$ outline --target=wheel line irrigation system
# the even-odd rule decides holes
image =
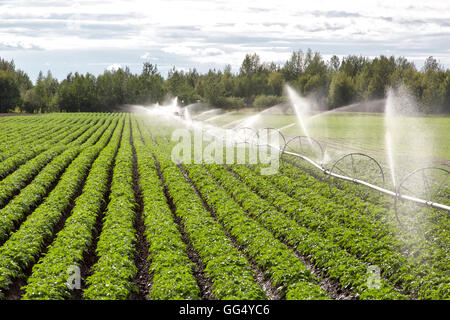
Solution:
[[[286,142],[286,139],[282,133],[276,128],[264,128],[264,130],[274,130],[281,136],[284,143],[283,149],[269,143],[261,144],[253,143],[254,139],[250,139],[250,144],[253,144],[258,147],[261,146],[268,146],[275,149],[280,153],[296,157],[307,162],[326,175],[343,180],[355,183],[369,188],[395,198],[395,211],[398,222],[402,224],[398,216],[398,200],[404,200],[413,202],[421,205],[450,211],[450,206],[445,205],[440,203],[411,196],[400,193],[400,189],[404,181],[405,181],[413,175],[428,169],[441,171],[448,175],[450,174],[448,170],[436,167],[428,167],[417,169],[406,175],[398,185],[395,191],[387,189],[383,186],[378,186],[369,182],[357,178],[344,175],[333,172],[333,169],[338,162],[344,158],[351,155],[358,155],[366,157],[375,163],[380,169],[383,181],[384,183],[384,173],[380,164],[374,158],[363,153],[349,153],[335,161],[331,169],[327,169],[322,165],[307,156],[295,152],[287,151],[286,149],[290,142],[295,139],[306,139],[311,144],[313,142],[319,146],[322,153],[324,149],[318,141],[307,136],[297,136]],[[249,128],[235,128],[240,130],[245,129],[255,129]],[[258,135],[258,131],[256,131],[254,137]],[[438,188],[441,189],[442,185]]]
[[[403,194],[400,191],[404,182],[417,173],[427,170],[438,170],[446,175],[446,180],[450,174],[450,171],[442,168],[434,167],[427,167],[414,170],[405,176],[397,186],[394,180],[394,191],[385,188],[385,176],[382,168],[378,161],[366,154],[362,153],[351,153],[347,154],[335,161],[331,169],[328,169],[306,155],[286,150],[290,143],[296,139],[298,139],[301,145],[301,140],[305,139],[307,143],[311,145],[316,144],[320,151],[322,162],[325,157],[324,150],[322,146],[319,142],[308,135],[302,136],[296,136],[287,141],[285,137],[278,128],[263,128],[266,130],[276,132],[283,141],[283,149],[279,145],[273,145],[269,143],[259,144],[259,130],[252,128],[249,119],[254,122],[260,114],[256,114],[247,119],[242,119],[231,123],[242,126],[226,129],[226,130],[251,130],[253,133],[249,136],[244,135],[245,140],[241,143],[249,144],[253,147],[257,147],[264,146],[273,148],[282,154],[289,155],[303,160],[307,162],[327,176],[361,185],[389,196],[394,197],[395,214],[399,224],[403,225],[399,218],[398,209],[399,200],[412,202],[424,206],[445,210],[450,212],[450,206],[434,201],[419,198],[414,196]],[[334,172],[333,171],[338,162],[350,155],[352,159],[352,168],[353,166],[353,156],[361,156],[376,164],[379,169],[383,181],[381,186],[366,181],[362,179]],[[131,106],[136,111],[141,112],[143,111],[148,114],[164,115],[182,122],[185,126],[196,129],[196,122],[205,124],[205,121],[194,121],[191,117],[188,111],[188,106],[182,108],[177,105],[177,98],[174,98],[170,105],[164,107],[157,105],[151,109],[141,106]],[[210,131],[209,134],[223,140],[228,140],[223,137],[217,136],[214,131],[218,129],[223,130],[225,129],[208,124],[207,126],[211,131],[205,128],[200,129],[205,132]],[[439,185],[439,192],[444,185],[445,180]],[[258,143],[255,143],[256,136]]]

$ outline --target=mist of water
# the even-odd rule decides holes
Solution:
[[[277,105],[267,108],[256,114],[253,114],[247,117],[233,121],[223,126],[225,128],[249,127],[254,128],[256,127],[256,123],[261,120],[261,116],[265,114],[270,113],[269,114],[275,110],[279,109],[280,105]]]
[[[280,131],[282,131],[292,127],[298,124],[296,123],[293,123],[289,124],[280,128],[277,129]]]
[[[198,119],[204,116],[205,115],[213,114],[217,113],[221,111],[221,109],[217,108],[209,110],[207,110],[202,112],[198,114],[191,118],[194,119]]]
[[[286,84],[286,91],[288,95],[289,100],[294,110],[299,124],[311,147],[313,146],[313,143],[307,127],[306,120],[310,115],[311,111],[311,106],[307,99],[298,94],[293,88]]]
[[[399,183],[399,178],[415,169],[422,167],[430,166],[432,161],[433,147],[433,135],[427,127],[423,117],[418,117],[419,113],[419,107],[414,98],[405,87],[401,87],[388,89],[385,108],[384,121],[386,135],[385,139],[386,147],[387,162],[390,168],[393,183]]]
[[[244,119],[241,123],[240,121],[240,126],[243,127],[248,127],[252,128],[256,122],[260,119],[261,113],[258,113],[258,114],[250,116],[251,117]]]
[[[405,87],[401,86],[397,88],[390,88],[387,93],[384,117],[386,153],[386,158],[390,171],[392,184],[400,194],[416,197],[426,200],[433,201],[432,196],[429,192],[431,187],[422,175],[415,175],[405,180],[408,174],[419,168],[432,167],[435,160],[433,154],[433,143],[435,139],[430,127],[427,127],[427,118],[419,116],[419,106],[414,98]],[[415,248],[406,253],[417,255],[423,250],[423,244],[427,241],[426,236],[432,227],[429,220],[430,212],[424,213],[424,208],[407,202],[398,202],[397,213],[404,227],[398,229],[399,239],[409,242],[408,248]]]
[[[312,143],[306,124],[306,120],[310,112],[310,106],[308,102],[305,98],[300,96],[295,90],[288,85],[286,85],[286,89],[288,96],[290,102],[295,112],[298,121],[302,129],[304,134],[308,139],[311,145]]]
[[[209,118],[203,121],[206,122],[207,122],[215,120],[219,118],[233,114],[237,113],[235,112],[237,111],[234,111],[230,112],[226,112]]]
[[[374,113],[383,113],[386,101],[385,99],[376,99],[378,100],[373,100],[361,102],[343,106],[326,111],[315,114],[307,119],[310,120],[317,118],[335,114],[341,112],[356,112],[361,113],[359,112]]]
[[[391,174],[392,184],[394,188],[395,189],[397,185],[396,181],[395,168],[393,153],[394,152],[392,144],[392,140],[389,131],[387,131],[385,135],[385,139],[388,164],[390,169]]]
[[[185,107],[184,110],[184,117],[186,121],[190,124],[192,123],[192,118],[190,114],[189,108],[187,107]]]
[[[244,119],[240,119],[232,121],[224,125],[223,124],[223,128],[229,128],[237,126],[238,124],[244,121],[245,121],[245,117]]]
[[[203,121],[195,120],[191,113],[190,106],[182,107],[178,105],[178,98],[173,98],[166,104],[159,105],[158,103],[147,106],[132,105],[128,106],[135,112],[142,112],[151,116],[157,116],[159,123],[166,124],[169,126],[182,127],[187,127],[195,132],[201,131],[205,136],[214,137],[221,140],[227,139],[233,142],[237,142],[242,140],[242,133],[235,132],[234,134],[230,134],[226,129],[209,124]]]

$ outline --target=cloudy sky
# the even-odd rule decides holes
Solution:
[[[167,0],[110,0],[106,1],[0,0],[0,57],[14,60],[17,67],[27,71],[34,80],[40,70],[50,70],[61,80],[71,71],[102,73],[105,69],[128,65],[133,72],[140,72],[143,62],[147,61],[156,64],[164,76],[174,65],[179,69],[197,68],[201,72],[231,64],[236,72],[246,53],[258,53],[263,61],[283,63],[288,59],[292,51],[300,49],[318,51],[327,59],[334,54],[341,57],[350,54],[372,57],[383,54],[388,55],[403,56],[413,61],[420,68],[425,58],[431,55],[446,67],[450,67],[450,0],[411,0],[365,1],[355,0],[326,1],[322,0],[294,1],[195,0],[189,1]]]

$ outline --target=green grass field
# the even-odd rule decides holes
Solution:
[[[329,148],[334,149],[365,152],[376,157],[381,161],[385,161],[385,121],[382,114],[372,113],[362,113],[340,112],[314,116],[306,120],[307,129],[310,135]],[[397,120],[396,131],[392,133],[395,157],[407,156],[415,159],[417,163],[431,160],[435,164],[449,164],[450,154],[450,117],[446,116],[408,117]],[[268,114],[262,114],[254,124],[255,128],[273,127],[279,129],[294,123],[294,125],[281,130],[287,139],[293,137],[304,134],[295,115]],[[229,123],[249,117],[252,113],[236,113],[225,115],[208,122],[218,126],[225,126]]]

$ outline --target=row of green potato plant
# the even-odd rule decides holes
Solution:
[[[71,117],[70,118],[61,116],[57,117],[53,115],[48,114],[44,116],[22,117],[4,117],[0,119],[0,140],[1,138],[0,147],[0,151],[4,151],[1,147],[3,144],[7,144],[10,142],[10,138],[20,138],[24,139],[28,138],[28,134],[43,126],[49,128],[51,127],[46,126],[51,123],[56,124],[60,124],[64,122],[71,121],[75,121],[78,119]],[[86,119],[86,116],[81,117]]]
[[[149,135],[141,136],[140,125],[133,125],[133,135],[138,138],[134,139],[138,165],[138,171],[140,176],[139,183],[141,189],[143,201],[143,215],[146,239],[149,245],[149,258],[151,262],[149,271],[152,276],[152,283],[149,298],[153,300],[190,300],[199,299],[200,289],[193,274],[194,266],[187,254],[187,248],[175,222],[164,192],[164,186],[159,177],[157,168],[152,153],[144,144],[153,144]]]
[[[26,122],[31,123],[37,121],[38,121],[38,117],[22,116],[16,116],[14,117],[2,117],[0,120],[0,126],[6,126],[12,123],[22,122]],[[49,114],[50,117],[54,116],[54,113],[53,115]]]
[[[380,279],[380,288],[368,288],[368,266],[341,248],[330,240],[321,236],[312,230],[300,225],[289,217],[278,211],[268,202],[255,194],[251,189],[230,173],[227,169],[222,166],[214,165],[208,165],[208,169],[216,180],[227,190],[238,203],[262,225],[271,231],[274,235],[283,240],[299,252],[310,259],[315,262],[316,267],[320,268],[333,280],[337,281],[345,288],[351,289],[362,299],[400,299],[406,297],[395,289],[393,285],[384,279]]]
[[[250,218],[243,210],[227,193],[224,189],[217,185],[216,181],[209,176],[205,168],[195,165],[186,165],[185,167],[190,177],[218,218],[239,244],[265,274],[266,278],[270,278],[272,285],[276,287],[280,294],[288,299],[304,300],[317,299],[329,299],[326,293],[318,285],[317,280],[288,247],[275,238],[269,231]]]
[[[431,263],[436,270],[440,270],[450,276],[450,252],[449,248],[450,238],[450,221],[448,213],[443,210],[432,208],[418,208],[417,206],[412,210],[410,204],[402,203],[405,208],[405,212],[415,210],[410,216],[400,213],[404,225],[412,226],[413,222],[408,224],[407,219],[412,220],[417,224],[421,224],[417,227],[420,231],[421,236],[420,238],[415,234],[416,238],[419,238],[416,242],[416,252],[419,252],[420,256],[420,263]],[[409,231],[411,233],[406,227],[405,233]],[[418,240],[421,242],[417,245]],[[450,279],[449,277],[448,283],[450,283]]]
[[[86,279],[87,288],[84,292],[83,297],[89,300],[110,300],[127,299],[132,292],[136,290],[133,279],[137,272],[134,260],[135,252],[136,232],[134,227],[136,202],[133,186],[133,170],[130,119],[129,114],[125,122],[120,146],[116,158],[112,177],[110,198],[103,221],[103,226],[96,249],[99,259],[92,269],[93,274]]]
[[[82,117],[78,119],[72,118],[65,119],[63,118],[52,118],[42,117],[40,121],[33,124],[21,123],[15,123],[11,125],[10,132],[6,133],[4,132],[1,138],[3,139],[0,143],[0,151],[4,152],[5,147],[11,147],[18,143],[27,143],[31,141],[37,137],[37,135],[41,135],[54,132],[59,129],[72,125],[82,120],[87,119],[87,117]]]
[[[59,125],[64,122],[67,121],[62,118],[56,119],[50,116],[48,117],[30,117],[30,119],[34,121],[20,121],[20,119],[16,119],[7,123],[0,123],[0,150],[4,151],[3,146],[10,144],[12,140],[19,138],[26,139],[29,137],[29,133],[33,132],[44,126],[45,128],[49,129],[52,128],[47,126],[49,123],[53,123]]]
[[[255,281],[250,264],[244,255],[236,248],[226,234],[221,226],[210,214],[206,209],[190,183],[186,181],[184,176],[180,170],[172,161],[169,154],[160,150],[157,145],[153,143],[148,146],[155,156],[160,167],[161,173],[175,208],[175,214],[181,218],[183,227],[193,248],[199,255],[204,266],[205,275],[212,281],[212,292],[215,298],[220,299],[261,299],[266,298],[264,291]]]
[[[0,243],[6,240],[10,232],[17,226],[19,221],[23,219],[27,213],[38,205],[47,194],[51,187],[58,179],[61,174],[71,162],[83,149],[80,145],[86,141],[85,146],[93,145],[99,138],[109,124],[109,120],[105,125],[92,127],[74,141],[74,145],[70,147],[60,155],[55,158],[39,172],[32,182],[24,188],[20,190],[20,193],[11,200],[5,207],[0,210]]]
[[[18,169],[4,179],[0,181],[0,208],[3,207],[14,194],[16,192],[21,189],[25,187],[27,182],[28,181],[38,174],[41,169],[55,157],[64,151],[67,148],[63,146],[56,146],[42,153],[33,159],[29,161],[23,165]]]
[[[7,133],[3,132],[3,133],[0,137],[1,140],[0,145],[0,161],[2,161],[8,156],[5,156],[5,152],[10,150],[15,147],[19,144],[24,145],[36,139],[38,135],[45,135],[50,134],[54,132],[63,128],[61,123],[63,123],[62,119],[57,121],[51,126],[47,123],[44,122],[38,125],[30,126],[23,127],[23,125],[17,124],[11,128],[10,127],[11,132]]]
[[[93,164],[88,176],[81,195],[76,200],[70,216],[66,221],[64,227],[57,235],[46,255],[33,267],[31,276],[28,278],[23,299],[67,299],[71,297],[71,291],[67,285],[70,270],[75,266],[79,268],[84,255],[93,241],[93,237],[97,215],[102,214],[101,209],[107,193],[109,176],[113,166],[116,153],[120,143],[123,126],[123,121],[120,121],[115,130],[110,142],[101,152]]]
[[[37,141],[38,142],[42,141],[47,142],[49,138],[54,137],[60,137],[62,132],[67,131],[72,125],[68,126],[64,124],[47,124],[46,126],[42,125],[38,127],[33,131],[25,133],[18,133],[18,138],[8,137],[7,140],[3,146],[2,152],[0,154],[0,161],[4,161],[10,157],[15,155],[19,153],[24,150],[27,150],[35,146]],[[88,120],[80,121],[73,120],[70,122],[78,122],[80,125]],[[22,135],[26,133],[26,137]]]
[[[287,161],[283,161],[283,165],[280,166],[282,173],[286,167],[287,168],[291,169],[289,174],[293,174],[298,173],[302,174],[307,173],[310,177],[310,179],[314,179],[323,180],[323,182],[327,181],[332,184],[333,188],[333,192],[339,190],[345,194],[349,194],[364,201],[363,203],[370,203],[375,205],[380,206],[386,209],[392,207],[392,199],[388,196],[381,193],[375,191],[367,190],[362,195],[361,190],[362,186],[349,182],[336,179],[329,179],[326,177],[320,175],[315,168],[308,164],[303,161],[297,161],[293,162],[287,159]]]
[[[396,234],[395,225],[392,219],[387,219],[389,218],[386,213],[387,208],[383,205],[364,200],[360,198],[355,190],[349,190],[350,186],[345,190],[336,187],[334,184],[319,180],[309,174],[302,169],[288,162],[284,162],[280,167],[281,174],[289,178],[292,178],[299,187],[310,186],[319,195],[331,199],[337,204],[356,210],[362,218],[370,217],[370,220],[378,223],[374,227],[374,231],[380,232],[380,236]],[[358,227],[358,223],[356,221],[354,227]]]
[[[53,146],[58,143],[64,144],[68,140],[64,139],[62,142],[61,139],[65,136],[67,136],[67,133],[63,133],[58,135],[49,140],[46,137],[36,141],[32,147],[24,149],[20,149],[20,151],[15,152],[15,154],[0,163],[0,178],[1,180],[21,165],[37,155]],[[87,123],[79,130],[86,131],[92,124]],[[80,134],[80,132],[77,133]]]
[[[64,143],[76,138],[77,133],[73,133],[72,130],[74,130],[78,127],[70,128],[64,131],[65,137],[60,143],[46,151],[43,152],[36,157],[27,162],[7,177],[0,181],[0,207],[4,206],[14,193],[26,186],[27,181],[31,179],[48,163],[56,156],[63,152],[67,147]],[[90,130],[88,130],[84,136],[90,135],[96,127],[96,126]],[[68,133],[72,132],[72,134]]]
[[[369,263],[375,264],[380,267],[384,275],[392,281],[402,285],[405,289],[422,298],[428,298],[448,295],[448,275],[439,270],[435,270],[427,265],[414,263],[401,254],[398,249],[400,245],[394,239],[391,234],[380,233],[379,223],[368,217],[361,216],[358,210],[346,208],[320,195],[317,186],[309,183],[307,188],[301,186],[294,180],[283,175],[261,176],[246,168],[234,166],[233,170],[255,190],[263,195],[267,200],[281,211],[301,223],[327,237],[361,259]],[[273,182],[273,186],[266,182]],[[295,204],[301,202],[301,206]]]
[[[17,127],[22,125],[27,126],[31,126],[39,122],[39,120],[43,120],[36,117],[17,117],[13,118],[9,117],[4,117],[0,118],[0,137],[4,137],[5,135],[9,134],[14,131]],[[51,119],[51,116],[47,117]]]
[[[53,236],[54,229],[63,216],[63,212],[70,208],[73,198],[82,184],[93,162],[99,153],[109,141],[114,126],[111,123],[111,129],[106,132],[94,146],[87,146],[80,154],[69,166],[62,176],[55,188],[52,190],[43,203],[38,206],[27,218],[17,231],[13,233],[9,239],[0,248],[0,295],[4,294],[12,280],[23,275],[23,271],[34,263],[44,248],[43,247]]]

